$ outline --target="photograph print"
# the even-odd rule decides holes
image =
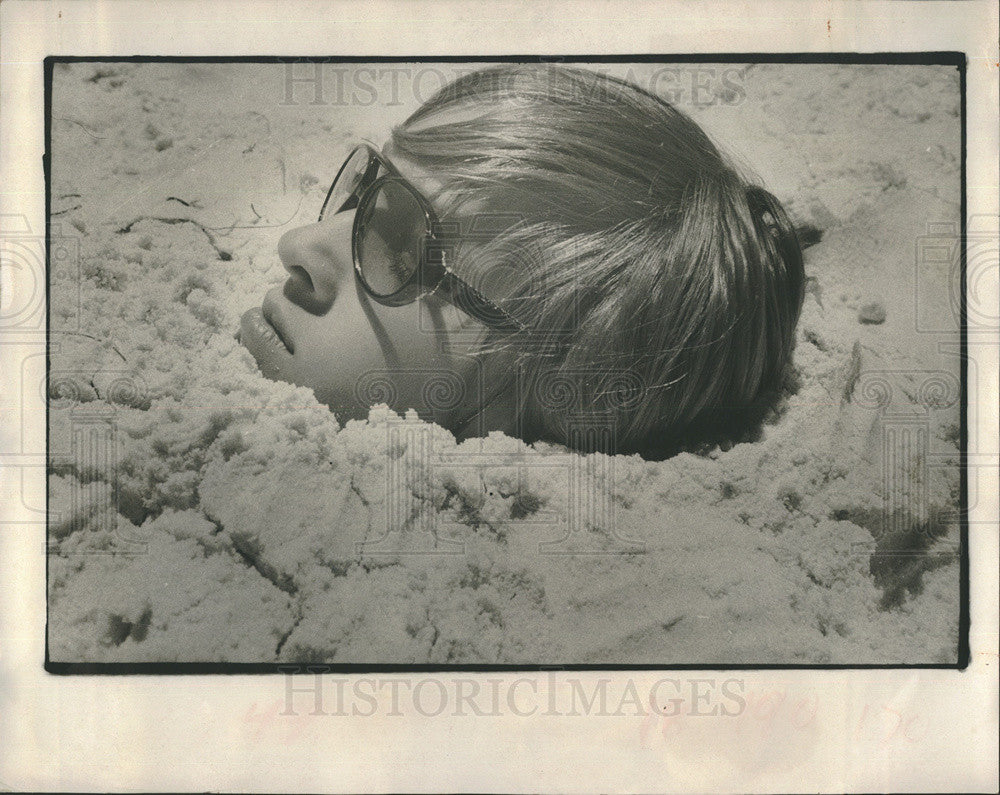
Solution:
[[[41,387],[48,415],[47,669],[56,672],[219,671],[320,664],[344,670],[668,666],[963,666],[967,663],[962,452],[966,441],[963,252],[976,230],[963,228],[963,59],[940,54],[907,56],[464,60],[48,58],[47,62],[48,351]]]

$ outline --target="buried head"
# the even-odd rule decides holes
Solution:
[[[504,430],[524,438],[570,442],[576,416],[588,416],[612,430],[609,445],[617,451],[653,452],[733,433],[757,419],[782,381],[802,300],[803,276],[800,248],[779,201],[741,177],[694,122],[667,102],[632,85],[588,71],[541,65],[507,65],[469,74],[448,85],[393,132],[382,161],[358,177],[367,189],[316,225],[286,234],[279,252],[290,277],[283,290],[270,292],[262,312],[284,344],[265,347],[264,334],[248,344],[265,374],[313,387],[320,399],[347,416],[363,416],[367,408],[355,388],[359,378],[377,370],[385,374],[394,409],[412,408],[458,432]],[[371,237],[358,233],[357,215],[379,205],[370,198],[399,177],[426,203],[427,215],[388,214],[397,221]],[[451,411],[428,415],[422,381],[428,372],[452,372],[463,382],[464,399]],[[378,250],[388,288],[359,279],[358,254]],[[397,287],[403,300],[373,294]],[[428,223],[421,244],[414,248],[422,220]],[[476,416],[487,401],[493,409]]]

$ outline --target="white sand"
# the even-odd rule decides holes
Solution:
[[[755,66],[740,73],[746,100],[701,108],[679,100],[722,144],[754,167],[799,221],[824,229],[823,241],[806,251],[810,283],[795,356],[801,384],[755,443],[652,463],[633,457],[580,456],[499,436],[459,444],[442,428],[375,409],[369,422],[339,423],[307,390],[264,380],[234,336],[240,314],[285,277],[274,248],[283,231],[312,220],[348,145],[357,135],[377,140],[412,107],[311,106],[309,89],[298,89],[299,104],[283,105],[283,66],[79,65],[55,69],[52,204],[58,233],[80,241],[80,278],[52,275],[51,508],[62,513],[51,529],[49,644],[53,661],[270,661],[508,663],[942,663],[955,661],[958,635],[957,491],[958,357],[938,348],[957,328],[947,290],[926,291],[917,276],[917,249],[930,224],[959,222],[958,76],[954,68]],[[926,555],[880,555],[872,568],[871,553],[900,546],[886,541],[885,505],[937,516]],[[859,322],[864,305],[880,303],[885,322]],[[594,511],[580,513],[579,496],[598,499]],[[905,447],[885,442],[903,438],[928,441]],[[890,513],[889,526],[914,524]],[[904,546],[921,546],[919,531]]]

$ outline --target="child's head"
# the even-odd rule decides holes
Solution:
[[[270,359],[248,344],[266,374],[311,386],[340,413],[360,415],[367,393],[357,385],[378,371],[395,409],[421,408],[421,376],[436,368],[460,375],[469,399],[431,417],[462,433],[500,429],[524,437],[582,444],[574,429],[597,429],[618,452],[662,453],[695,443],[736,437],[755,424],[778,391],[791,353],[804,283],[801,252],[782,205],[764,189],[746,183],[692,120],[662,99],[628,83],[587,71],[547,65],[504,65],[469,74],[448,85],[394,131],[384,155],[427,201],[445,235],[460,234],[446,261],[462,281],[499,306],[505,323],[439,287],[435,294],[402,306],[385,306],[349,276],[359,246],[351,244],[354,212],[340,212],[283,238],[280,255],[291,275],[283,295],[301,315],[294,352]],[[294,311],[278,312],[272,290],[270,318],[279,313],[288,338]],[[472,388],[472,381],[485,375],[485,389]],[[335,344],[328,335],[347,334]]]

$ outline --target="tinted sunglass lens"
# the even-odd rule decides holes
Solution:
[[[342,211],[352,209],[357,205],[358,193],[362,186],[370,166],[369,154],[363,147],[355,150],[343,166],[335,180],[328,197],[321,212],[321,218],[333,215]]]
[[[399,183],[390,180],[383,183],[360,211],[363,215],[359,222],[359,236],[356,242],[360,274],[367,287],[377,295],[390,295],[399,291],[411,281],[419,264],[426,228],[426,219],[420,203],[410,191]]]

